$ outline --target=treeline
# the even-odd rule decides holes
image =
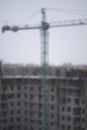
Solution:
[[[15,64],[3,64],[2,67],[2,74],[5,75],[40,75],[40,71],[41,71],[39,66],[29,65]]]
[[[40,66],[36,65],[31,65],[15,64],[1,64],[0,67],[1,65],[0,73],[2,73],[2,75],[25,75],[27,76],[30,75],[28,76],[33,75],[41,75],[42,70]],[[62,76],[75,77],[79,76],[80,77],[87,77],[87,66],[73,66],[67,65],[63,65],[61,66],[49,66],[48,69],[48,75],[55,76]]]
[[[1,66],[2,70],[2,74],[5,75],[41,75],[42,70],[40,66],[34,65],[29,65],[15,64],[2,64],[2,68]],[[57,67],[51,66],[48,68],[48,72],[46,72],[50,75],[56,75],[57,69]]]

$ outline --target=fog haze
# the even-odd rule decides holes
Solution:
[[[44,7],[44,8],[57,9],[62,9],[62,11],[46,10],[47,18],[47,22],[64,20],[75,19],[83,19],[87,18],[87,1],[85,0],[0,0],[0,28],[4,25],[15,25],[22,26],[27,25],[31,26],[36,25],[40,25],[42,17],[41,14],[40,9]],[[66,27],[49,29],[49,64],[54,65],[59,65],[64,63],[81,64],[87,64],[87,24],[82,26]],[[16,63],[31,64],[41,64],[41,43],[40,30],[29,30],[27,31],[18,31],[17,33],[9,32],[5,32],[3,35],[0,31],[0,59],[4,61],[5,62]],[[74,10],[74,13],[72,13],[72,10]]]

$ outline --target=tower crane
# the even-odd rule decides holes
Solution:
[[[49,103],[48,90],[49,92],[48,87],[48,78],[47,80],[48,71],[47,73],[48,67],[48,32],[49,28],[62,27],[67,27],[76,26],[83,25],[87,25],[87,19],[77,20],[59,21],[61,22],[52,24],[47,22],[46,19],[46,15],[45,8],[42,8],[41,10],[42,16],[42,20],[40,25],[38,26],[25,26],[21,27],[17,26],[7,26],[7,25],[2,27],[2,32],[9,31],[18,32],[16,31],[26,30],[39,29],[41,33],[41,49],[42,47],[41,54],[41,64],[42,72],[41,70],[42,74],[41,76],[42,82],[42,105],[43,103],[42,112],[42,130],[49,130],[48,117],[49,119],[48,114],[48,107]]]

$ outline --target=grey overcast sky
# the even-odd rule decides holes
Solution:
[[[58,21],[63,20],[61,21],[72,19],[82,19],[87,18],[87,0],[0,0],[0,28],[4,25],[16,25],[21,26],[28,25],[30,26],[35,25],[39,25],[41,21],[41,14],[39,11],[42,7],[53,9],[60,9],[55,11],[53,10],[48,10],[46,11],[47,15],[47,21],[49,22],[54,21]],[[64,63],[81,64],[87,64],[87,25],[83,25],[85,26],[79,26],[60,28],[49,29],[49,64],[54,65],[60,65]],[[29,30],[27,31],[20,31],[16,33],[11,32],[7,32],[3,34],[0,31],[0,59],[4,61],[5,62],[15,63],[32,64],[40,64],[41,60],[41,45],[40,47],[41,42],[40,31],[38,30]],[[62,9],[61,11],[59,10]]]

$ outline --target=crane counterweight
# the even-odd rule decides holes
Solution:
[[[3,33],[8,30],[10,30],[10,26],[6,25],[2,27],[2,33]]]
[[[18,30],[18,26],[14,26],[10,29],[14,32],[17,32]]]

